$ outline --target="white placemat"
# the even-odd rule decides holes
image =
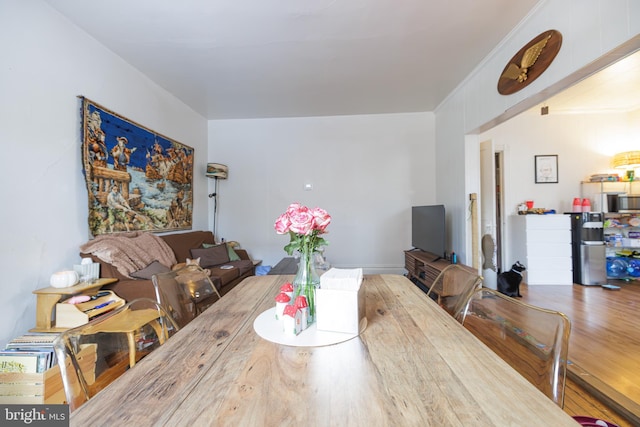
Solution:
[[[318,331],[315,322],[308,328],[295,336],[284,333],[281,321],[275,319],[275,306],[260,314],[255,320],[253,325],[256,333],[264,339],[276,343],[291,346],[309,347],[330,345],[340,343],[351,339],[359,335],[353,334],[325,331]]]

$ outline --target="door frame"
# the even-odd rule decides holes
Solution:
[[[495,263],[496,271],[481,268],[482,274],[485,278],[485,282],[488,287],[496,287],[497,274],[504,270],[503,264],[506,250],[505,239],[506,222],[504,207],[505,183],[504,175],[506,160],[505,146],[496,146],[491,138],[479,143],[480,183],[480,204],[481,208],[479,221],[481,229],[479,235],[489,234],[493,237],[495,246]]]

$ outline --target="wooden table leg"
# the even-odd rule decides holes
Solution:
[[[129,331],[131,332],[127,332],[127,336],[129,345],[129,362],[130,368],[134,366],[136,362],[135,357],[136,353],[135,342],[135,331]]]
[[[36,301],[36,329],[45,331],[52,329],[52,317],[55,306],[61,299],[61,294],[38,294]]]

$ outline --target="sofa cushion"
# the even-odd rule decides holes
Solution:
[[[231,261],[236,261],[241,260],[240,256],[239,256],[233,248],[233,247],[226,243],[228,253],[230,262]],[[202,248],[207,248],[215,246],[217,246],[213,244],[203,243]]]
[[[222,284],[225,284],[245,274],[254,268],[252,260],[241,260],[239,261],[230,261],[218,266],[208,268],[211,270],[211,278],[214,283],[217,281]]]
[[[224,264],[230,261],[227,249],[225,244],[221,244],[207,248],[193,248],[190,250],[191,258],[195,259],[200,258],[200,266],[204,268],[208,268],[219,265]]]
[[[213,244],[215,243],[213,233],[210,231],[192,231],[190,232],[169,234],[160,236],[171,248],[175,254],[178,263],[182,263],[186,262],[186,258],[194,258],[190,252],[190,248],[198,248],[202,247],[203,243]]]
[[[210,268],[212,281],[214,277],[215,278],[219,279],[221,284],[229,283],[240,276],[240,271],[238,268],[222,269],[219,266],[217,267]]]
[[[129,279],[125,279],[102,287],[103,290],[112,290],[115,294],[124,299],[128,302],[140,298],[148,298],[154,300],[156,300],[155,288],[151,280]]]
[[[233,265],[233,266],[238,268],[240,272],[240,275],[243,275],[249,271],[254,269],[254,266],[253,261],[249,260],[240,260],[236,261],[233,261],[227,264]]]
[[[234,249],[228,244],[227,243],[227,248],[230,260],[231,261],[237,261],[241,260],[240,256],[236,253]]]
[[[154,261],[144,268],[137,271],[131,273],[130,276],[134,278],[141,279],[151,280],[152,276],[156,274],[169,272],[171,269],[157,261],[158,260]]]

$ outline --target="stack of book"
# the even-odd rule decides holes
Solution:
[[[592,182],[612,182],[619,181],[619,176],[615,174],[594,174],[590,176],[589,181]]]
[[[0,373],[42,373],[54,366],[57,362],[53,346],[53,342],[58,335],[55,333],[29,333],[15,338],[8,343],[4,350],[0,351]]]

